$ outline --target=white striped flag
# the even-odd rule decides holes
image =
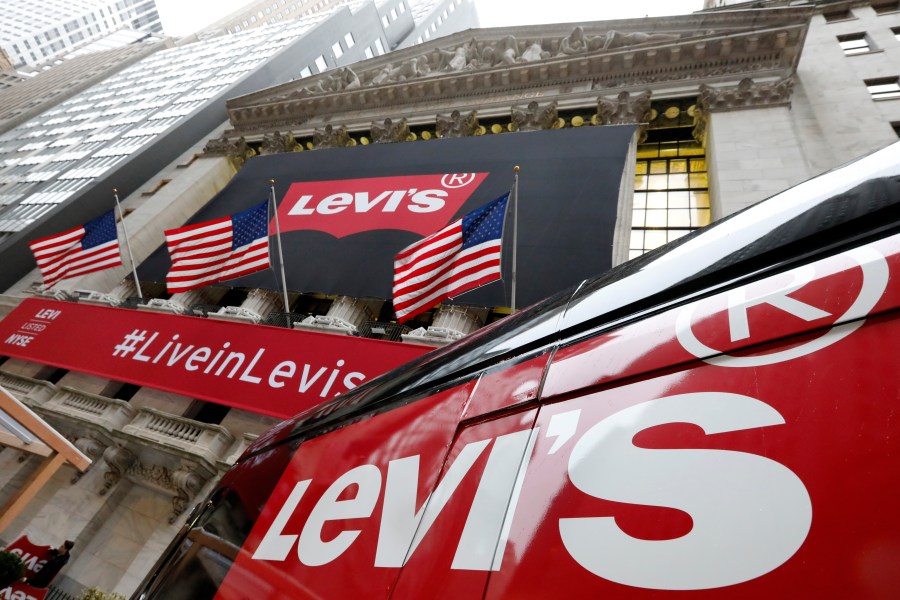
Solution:
[[[501,253],[503,226],[509,195],[508,193],[451,223],[438,232],[411,245],[396,255],[394,263],[393,305],[398,321],[403,322],[429,309],[442,301],[499,279],[501,272]]]
[[[49,288],[60,280],[123,265],[118,243],[114,212],[111,210],[79,227],[58,234],[39,239],[29,243],[42,276],[44,287]]]
[[[167,290],[171,293],[181,292],[269,268],[268,199],[254,207],[224,218],[165,231],[166,244],[173,264],[166,277]]]

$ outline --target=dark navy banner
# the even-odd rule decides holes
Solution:
[[[401,249],[509,191],[514,183],[514,166],[519,165],[517,305],[525,306],[609,269],[620,184],[633,126],[580,128],[320,150],[255,157],[248,161],[226,188],[190,219],[191,224],[234,214],[262,200],[269,194],[269,180],[274,178],[289,290],[390,299],[394,257]],[[456,302],[489,306],[509,306],[512,247],[512,221],[510,217],[504,239],[504,279],[458,297]],[[139,266],[140,279],[164,281],[170,262],[163,246]],[[225,282],[236,287],[281,288],[275,268]],[[272,221],[273,266],[278,262]]]

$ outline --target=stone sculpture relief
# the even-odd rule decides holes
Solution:
[[[681,37],[677,34],[609,31],[602,35],[587,36],[580,25],[567,36],[559,40],[557,50],[556,40],[550,39],[520,41],[510,34],[498,40],[481,41],[473,39],[459,46],[447,49],[437,48],[420,56],[407,59],[399,63],[391,62],[373,71],[358,76],[351,68],[344,67],[318,77],[314,83],[303,88],[278,97],[276,101],[400,82],[417,78],[455,72],[472,71],[543,60],[555,56],[570,56],[597,50],[613,49],[653,42],[675,41]]]
[[[273,154],[291,152],[297,149],[298,145],[292,132],[289,132],[283,135],[276,130],[272,135],[268,134],[264,135],[261,145],[261,154]]]
[[[406,141],[410,136],[410,131],[407,120],[404,117],[401,121],[394,123],[390,118],[386,118],[383,125],[373,122],[371,128],[372,141],[375,143],[389,143]]]
[[[537,101],[530,102],[526,108],[513,107],[511,111],[511,120],[515,127],[519,131],[524,131],[543,130],[552,128],[557,122],[558,116],[557,104],[555,100],[545,106],[541,107]]]
[[[331,124],[327,124],[323,130],[316,129],[313,134],[313,144],[315,148],[321,148],[344,147],[351,145],[351,140],[346,126],[341,126],[335,130]]]
[[[735,86],[720,88],[714,88],[704,84],[700,86],[698,105],[703,111],[718,110],[724,110],[756,106],[784,104],[789,102],[792,95],[794,80],[792,76],[777,81],[768,83],[755,83],[751,78],[744,78]]]
[[[462,115],[458,110],[454,110],[449,116],[437,115],[436,120],[436,131],[439,138],[453,138],[470,136],[474,135],[479,126],[477,115],[477,111],[471,111],[466,115]]]
[[[627,91],[620,92],[615,100],[599,97],[597,105],[597,114],[602,124],[607,125],[645,123],[649,120],[651,91],[647,90],[633,96]]]

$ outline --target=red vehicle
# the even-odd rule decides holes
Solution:
[[[315,598],[667,598],[690,592],[690,598],[894,598],[900,589],[900,352],[900,150],[900,143],[801,185],[505,319],[275,427],[257,441],[228,473],[205,505],[199,507],[133,598],[161,600]]]

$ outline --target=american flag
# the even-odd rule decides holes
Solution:
[[[508,193],[453,222],[438,232],[411,245],[395,256],[394,267],[393,304],[399,322],[403,322],[429,309],[442,301],[501,278],[501,249],[504,218],[509,197]]]
[[[114,212],[111,210],[77,228],[30,242],[29,246],[36,259],[45,287],[49,288],[62,279],[74,277],[121,265],[122,261],[118,243]]]
[[[268,199],[258,205],[228,217],[165,231],[165,236],[168,250],[173,263],[166,277],[167,289],[170,293],[182,292],[265,269],[270,266],[268,240]]]

